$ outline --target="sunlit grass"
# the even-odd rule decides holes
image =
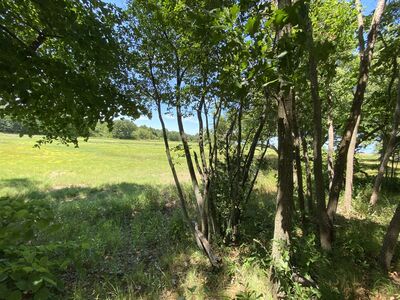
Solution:
[[[222,245],[218,250],[224,258],[222,270],[213,270],[205,257],[197,248],[182,219],[162,141],[133,141],[106,139],[91,139],[87,142],[81,142],[78,149],[55,143],[46,145],[39,149],[33,147],[35,139],[13,135],[0,134],[0,197],[30,201],[46,199],[51,204],[57,218],[62,224],[62,230],[56,236],[44,237],[64,243],[73,242],[83,246],[75,255],[76,260],[83,262],[83,266],[70,269],[67,274],[60,274],[66,285],[65,294],[71,299],[232,299],[239,297],[246,299],[270,299],[268,268],[262,264],[268,255],[268,246],[272,237],[276,187],[276,153],[268,151],[267,164],[263,168],[252,196],[244,213],[241,227],[242,245],[238,247],[226,247]],[[310,273],[318,280],[324,297],[330,299],[357,298],[365,294],[371,297],[399,295],[395,284],[381,273],[376,264],[376,259],[385,230],[396,204],[400,200],[395,182],[383,191],[377,207],[372,212],[368,205],[368,195],[379,156],[362,154],[357,156],[367,174],[356,172],[355,186],[352,215],[338,216],[334,255],[329,256],[329,264],[319,264],[310,269]],[[184,159],[174,152],[174,158],[181,180],[188,186],[188,175]],[[395,268],[400,269],[399,250],[394,260]],[[305,251],[304,260],[311,259],[312,253]],[[184,190],[188,196],[192,193],[188,187]]]
[[[90,138],[88,142],[81,141],[78,148],[62,145],[56,143],[44,145],[39,149],[33,147],[37,138],[19,137],[12,135],[0,134],[0,180],[20,178],[26,178],[37,181],[42,187],[55,188],[78,185],[83,186],[98,186],[104,184],[127,182],[133,182],[139,184],[169,184],[173,182],[169,167],[167,162],[163,143],[159,141],[139,141]],[[183,159],[175,155],[174,160],[183,181],[187,181],[186,167]],[[177,143],[172,143],[173,148]]]

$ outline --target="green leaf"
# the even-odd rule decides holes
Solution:
[[[277,57],[278,59],[283,57],[287,55],[288,53],[288,51],[284,51],[280,53]]]
[[[8,297],[7,299],[12,300],[20,300],[22,297],[22,293],[20,291],[16,290],[12,292],[11,292]]]
[[[258,28],[259,20],[257,17],[250,17],[245,26],[245,28],[246,32],[252,35],[256,32]]]
[[[236,19],[240,11],[240,7],[236,4],[234,5],[230,8],[230,12],[233,18]]]
[[[10,291],[7,287],[6,283],[1,283],[0,286],[0,295],[7,295],[11,292]]]
[[[21,209],[23,210],[20,210],[15,213],[15,217],[19,219],[26,217],[28,214],[29,216],[29,211],[25,209]]]
[[[45,287],[41,288],[36,294],[35,292],[34,299],[35,300],[45,300],[49,299],[51,294],[50,293],[49,289]]]
[[[29,290],[30,286],[30,284],[25,280],[20,280],[15,282],[15,286],[20,290],[22,291],[26,291]]]
[[[285,10],[279,9],[275,11],[274,19],[274,23],[277,25],[281,26],[285,25],[287,21],[289,16],[287,12]]]
[[[43,280],[50,284],[54,286],[57,286],[57,283],[52,279],[48,277],[44,277],[43,279],[45,279]]]

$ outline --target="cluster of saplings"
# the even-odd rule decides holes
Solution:
[[[3,24],[0,29],[1,60],[0,78],[0,116],[10,116],[32,127],[38,124],[50,132],[48,139],[61,138],[65,141],[77,143],[76,134],[88,136],[99,121],[111,125],[120,115],[135,118],[147,113],[150,106],[162,125],[161,133],[184,219],[195,241],[214,267],[220,267],[222,261],[218,249],[221,241],[228,245],[237,245],[241,239],[241,226],[260,171],[264,165],[271,138],[278,138],[278,166],[276,204],[271,252],[271,278],[275,285],[275,296],[288,295],[309,284],[306,274],[295,273],[301,266],[292,257],[303,249],[294,249],[293,241],[300,236],[316,234],[320,251],[334,252],[338,204],[344,190],[347,211],[351,211],[354,154],[361,143],[380,142],[383,149],[379,172],[371,192],[371,206],[376,204],[386,166],[398,145],[398,131],[400,108],[399,57],[399,1],[378,0],[372,15],[364,16],[361,1],[325,0],[321,1],[197,0],[130,0],[125,11],[99,1],[88,1],[88,6],[77,0],[51,2],[51,7],[32,0],[11,4],[5,0]],[[192,189],[190,195],[184,192],[171,152],[171,134],[165,126],[165,107],[175,115]],[[380,261],[384,269],[389,269],[400,228],[400,207],[396,212],[383,244]],[[190,147],[183,120],[188,116],[194,116],[198,122],[197,146]],[[119,123],[124,136],[130,136],[141,129],[124,130],[125,123]],[[322,154],[322,146],[328,142],[327,161]],[[325,163],[328,167],[327,177],[323,169]]]

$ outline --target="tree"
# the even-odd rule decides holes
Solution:
[[[346,122],[341,141],[338,148],[334,171],[334,175],[331,188],[329,194],[329,200],[327,208],[327,212],[331,223],[333,223],[334,216],[336,212],[339,196],[342,186],[346,159],[353,132],[358,118],[361,113],[361,108],[364,100],[364,96],[368,78],[369,68],[378,32],[378,29],[385,5],[385,0],[379,0],[371,23],[371,27],[369,32],[365,49],[364,48],[364,43],[360,43],[363,47],[359,50],[363,52],[361,61],[360,59],[358,80],[350,113],[348,120]],[[359,39],[363,39],[363,28],[359,27]],[[331,225],[331,230],[333,234],[333,225]]]
[[[288,74],[289,56],[284,56],[279,63],[278,68],[278,72],[282,74],[279,78],[280,84],[278,98],[278,112],[277,117],[278,139],[278,189],[276,203],[276,207],[272,253],[272,257],[277,265],[281,262],[283,253],[287,248],[290,243],[290,239],[292,227],[293,195],[293,173],[287,170],[293,170],[293,142],[292,135],[293,109],[293,101],[294,97],[292,87],[287,84],[284,76]],[[291,28],[289,24],[279,24],[277,31],[277,56],[279,57],[287,48],[286,43],[289,39]],[[291,1],[278,1],[278,9],[283,10],[291,5]]]
[[[21,0],[7,0],[1,2],[0,47],[0,117],[9,116],[14,120],[19,121],[28,128],[37,128],[40,132],[45,132],[48,138],[62,138],[66,141],[77,142],[77,135],[89,137],[89,129],[94,129],[98,121],[112,123],[113,119],[121,114],[137,117],[144,107],[132,99],[126,65],[127,61],[122,25],[123,15],[114,6],[98,1],[61,0],[53,1]]]
[[[347,212],[350,212],[351,207],[352,193],[353,187],[354,165],[354,156],[356,147],[358,131],[361,119],[361,113],[357,117],[351,137],[348,148],[346,160],[346,168],[344,202],[345,208]],[[359,41],[360,57],[360,62],[363,58],[363,55],[366,55],[363,53],[364,45],[364,40],[363,33],[364,23],[361,4],[359,0],[356,0],[356,4],[358,12],[357,18],[359,31],[358,34]]]
[[[400,10],[399,4],[394,3],[390,3],[383,18],[383,24],[388,25],[381,31],[380,38],[380,50],[378,61],[375,65],[376,71],[372,74],[379,78],[387,78],[387,83],[378,85],[374,90],[373,97],[378,100],[371,105],[380,106],[384,108],[383,110],[378,110],[379,118],[377,118],[375,114],[374,119],[378,119],[383,122],[376,128],[380,128],[385,138],[382,139],[383,147],[381,161],[375,181],[370,199],[370,204],[375,205],[379,197],[379,193],[383,179],[384,173],[390,158],[399,142],[398,139],[398,129],[400,121],[400,75],[398,66],[400,37],[398,31],[390,26],[399,18]],[[388,128],[390,123],[388,114],[391,113],[388,107],[393,106],[393,102],[395,103],[392,119],[391,128]],[[395,97],[396,101],[393,101]]]
[[[314,169],[315,193],[317,204],[317,214],[319,222],[320,239],[321,247],[325,250],[330,250],[331,246],[329,242],[329,220],[326,211],[325,196],[324,187],[322,159],[322,115],[321,102],[319,94],[319,88],[317,68],[317,60],[315,56],[315,52],[313,35],[312,24],[308,14],[307,16],[306,24],[307,40],[308,56],[309,76],[311,92],[311,96],[313,104],[313,120],[314,126],[313,145],[314,163],[313,165]]]
[[[398,142],[397,137],[398,129],[400,121],[400,79],[398,79],[397,97],[396,106],[393,116],[393,122],[392,129],[389,140],[384,153],[374,184],[371,197],[370,198],[370,204],[375,205],[377,201],[382,181],[387,164]]]
[[[137,126],[130,121],[128,120],[118,120],[114,122],[112,132],[112,136],[115,138],[124,139],[128,139],[132,138],[133,131],[134,132],[137,128]]]
[[[219,259],[214,255],[211,245],[214,236],[220,235],[226,244],[237,243],[239,236],[240,218],[250,196],[267,148],[271,130],[267,121],[270,115],[262,87],[264,83],[255,76],[257,57],[251,54],[245,40],[250,31],[249,25],[241,20],[241,11],[239,6],[207,1],[187,2],[174,1],[160,4],[136,1],[131,4],[132,28],[135,33],[134,54],[141,68],[135,68],[138,89],[143,97],[152,101],[155,105],[162,128],[167,157],[172,172],[185,219],[199,246],[205,253],[214,266],[219,265]],[[195,211],[189,210],[170,152],[169,134],[165,127],[163,106],[173,112],[177,119],[182,150],[191,181],[193,195],[196,200]],[[198,117],[198,133],[195,137],[199,150],[192,150],[182,119],[188,116]]]
[[[395,248],[400,231],[400,205],[398,205],[396,209],[388,227],[387,232],[384,238],[383,243],[380,254],[379,261],[382,267],[385,271],[389,271],[391,262],[394,252]]]

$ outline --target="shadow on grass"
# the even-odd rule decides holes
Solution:
[[[56,219],[62,225],[61,230],[50,236],[38,236],[39,239],[64,243],[75,242],[74,254],[65,252],[58,255],[72,256],[72,263],[67,272],[60,272],[59,276],[65,284],[65,296],[72,299],[105,298],[135,299],[140,298],[177,298],[183,296],[187,299],[232,299],[240,292],[256,290],[259,285],[267,285],[268,255],[273,232],[275,207],[274,202],[276,194],[256,190],[244,211],[240,229],[241,235],[241,246],[234,248],[220,247],[219,252],[225,258],[222,270],[213,270],[204,256],[197,248],[183,221],[173,186],[157,186],[128,183],[113,184],[96,187],[76,186],[40,189],[40,183],[23,178],[0,181],[0,187],[20,190],[13,198],[31,201],[44,198],[51,203]],[[386,227],[367,219],[363,220],[338,216],[334,251],[329,255],[321,254],[307,238],[299,237],[298,252],[293,263],[303,272],[311,275],[319,285],[322,299],[367,299],[374,292],[393,286],[377,266],[376,259]],[[394,260],[400,257],[398,247]],[[261,267],[257,273],[255,265]]]
[[[18,178],[0,181],[0,188],[16,189],[17,193],[11,193],[7,197],[13,200],[33,202],[40,199],[50,202],[57,223],[61,224],[61,230],[49,236],[36,235],[41,242],[72,243],[76,246],[73,253],[67,252],[58,254],[64,256],[71,256],[72,262],[67,272],[57,271],[65,286],[65,296],[75,299],[125,297],[129,299],[143,298],[176,298],[182,295],[188,299],[204,298],[209,299],[235,297],[235,291],[226,291],[232,287],[231,278],[236,275],[228,269],[232,267],[228,259],[222,270],[213,270],[204,256],[198,249],[183,220],[176,198],[174,186],[157,186],[128,183],[113,184],[96,187],[78,186],[71,186],[43,189],[41,183],[25,178]],[[257,212],[257,223],[243,221],[252,225],[243,230],[246,236],[255,231],[269,231],[271,226],[262,228],[266,207],[253,207],[251,211]],[[230,249],[222,247],[219,251],[224,255],[230,255]]]

